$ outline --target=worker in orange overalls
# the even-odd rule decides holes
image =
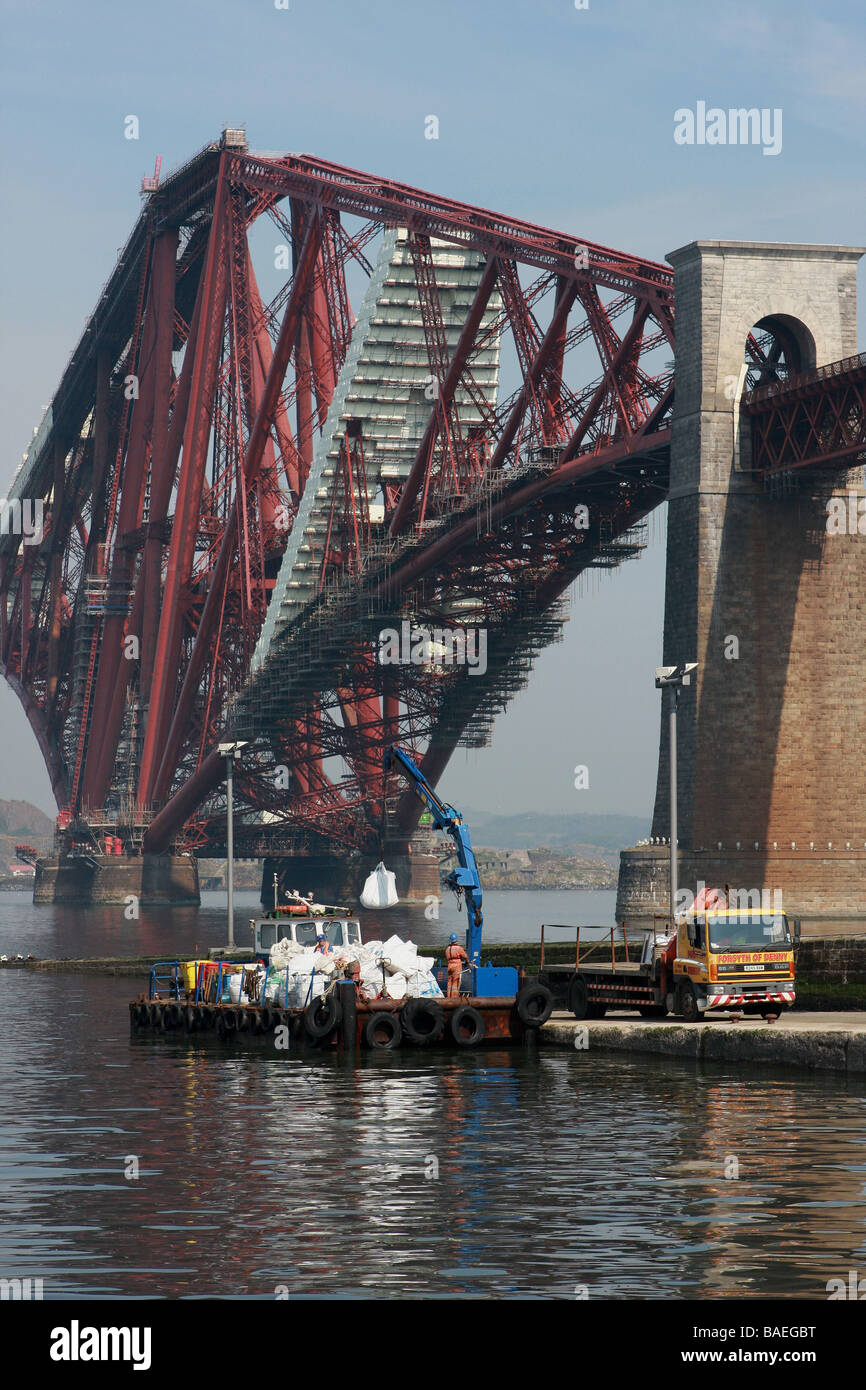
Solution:
[[[460,978],[464,964],[468,964],[468,957],[463,947],[459,945],[457,935],[452,933],[445,953],[447,966],[447,997],[456,997],[460,991]]]

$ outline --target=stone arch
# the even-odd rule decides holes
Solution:
[[[816,344],[812,333],[802,320],[788,313],[772,313],[759,318],[746,336],[745,351],[747,364],[749,368],[745,389],[764,385],[810,369],[816,365]]]

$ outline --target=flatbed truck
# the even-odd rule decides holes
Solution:
[[[783,912],[765,913],[759,908],[716,908],[677,915],[673,932],[668,919],[630,940],[624,935],[624,959],[617,959],[612,930],[610,962],[589,959],[589,951],[581,961],[579,929],[574,963],[549,963],[544,960],[544,927],[542,931],[542,958],[538,978],[578,1019],[601,1018],[610,1009],[638,1010],[643,1017],[678,1016],[687,1022],[697,1022],[708,1012],[734,1009],[740,1012],[777,1016],[795,1002],[795,946],[799,941],[799,921],[791,925]]]

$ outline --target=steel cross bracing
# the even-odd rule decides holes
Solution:
[[[866,353],[790,376],[782,381],[758,387],[743,397],[742,408],[751,425],[751,466],[757,472],[768,475],[805,470],[831,470],[850,469],[866,459]]]
[[[43,501],[44,537],[38,546],[0,535],[0,661],[40,741],[64,823],[112,824],[133,843],[159,851],[182,837],[199,851],[220,844],[222,762],[214,748],[225,729],[243,732],[251,740],[235,781],[239,853],[371,849],[388,800],[391,825],[410,834],[418,803],[383,784],[381,750],[386,741],[411,747],[434,783],[456,746],[484,744],[497,714],[527,679],[536,653],[561,634],[566,589],[587,568],[615,565],[641,548],[641,521],[666,495],[672,388],[673,296],[669,269],[577,238],[305,156],[264,157],[247,153],[240,132],[228,132],[151,192],[9,492],[9,502]],[[404,627],[455,634],[457,655],[476,647],[474,666],[431,647],[423,661],[384,662],[380,634]]]

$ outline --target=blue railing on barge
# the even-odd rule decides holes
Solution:
[[[178,1000],[186,997],[186,993],[181,976],[181,963],[177,961],[155,962],[150,971],[149,992],[149,999],[169,998],[173,1000]]]

